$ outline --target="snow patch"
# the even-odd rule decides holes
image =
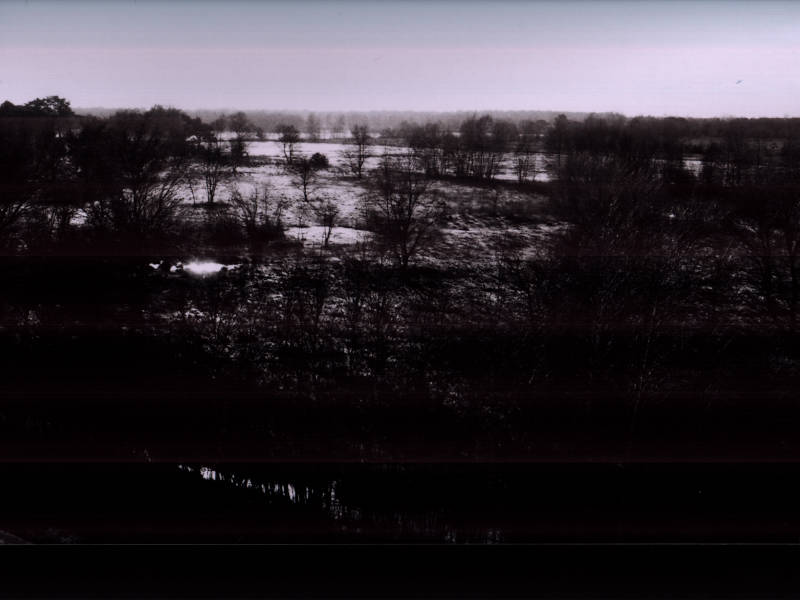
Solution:
[[[353,244],[366,241],[373,235],[369,232],[353,228],[341,227],[332,227],[329,243],[334,244]],[[286,235],[307,243],[316,244],[323,244],[326,228],[322,226],[311,226],[309,227],[290,227],[285,232]]]

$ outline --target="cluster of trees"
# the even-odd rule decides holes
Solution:
[[[188,191],[194,195],[192,183],[199,171],[206,203],[214,205],[220,181],[236,174],[236,170],[247,160],[245,138],[252,127],[241,114],[232,116],[227,127],[234,125],[236,139],[222,141],[214,127],[177,109],[156,106],[146,111],[119,111],[105,118],[73,116],[67,101],[56,96],[32,101],[16,109],[7,102],[0,118],[0,178],[0,243],[6,251],[54,242],[89,240],[76,234],[75,219],[79,210],[83,212],[83,226],[88,228],[94,241],[125,240],[135,247],[138,242],[172,233],[178,224],[177,212]]]
[[[540,138],[549,127],[545,121],[524,120],[518,124],[508,119],[494,119],[489,113],[481,116],[472,115],[461,122],[455,130],[447,129],[442,122],[421,124],[403,122],[397,130],[385,131],[383,135],[390,139],[399,139],[414,152],[419,169],[431,177],[439,177],[444,175],[488,181],[494,180],[510,155],[513,170],[519,183],[529,182],[536,174],[536,154],[541,148]]]
[[[427,245],[437,234],[437,227],[445,217],[447,207],[445,203],[430,187],[430,181],[418,171],[412,153],[402,156],[384,156],[378,168],[373,175],[373,190],[367,197],[364,209],[367,226],[378,235],[379,239],[392,254],[397,264],[404,268],[408,268],[411,257],[421,248]]]
[[[742,171],[763,166],[768,162],[783,162],[795,155],[800,137],[800,119],[745,119],[713,120],[713,128],[706,122],[702,128],[691,120],[670,117],[660,119],[641,117],[628,119],[620,115],[605,117],[591,115],[582,122],[571,121],[561,114],[547,132],[545,148],[560,157],[567,153],[582,152],[597,154],[615,154],[646,159],[657,157],[676,166],[688,155],[699,157],[711,169],[705,177],[712,179],[723,171],[722,179],[728,180],[728,184],[738,184]]]
[[[549,194],[552,211],[564,228],[531,257],[507,240],[498,247],[498,275],[503,289],[516,295],[532,336],[544,343],[544,349],[530,369],[537,374],[564,371],[563,362],[583,360],[589,382],[631,399],[634,415],[646,397],[682,386],[687,372],[701,371],[699,354],[706,350],[721,361],[715,368],[724,369],[729,347],[751,336],[768,335],[787,372],[793,372],[800,358],[797,318],[800,296],[798,252],[800,244],[800,173],[791,153],[793,138],[777,138],[769,148],[743,133],[739,120],[729,121],[722,140],[705,140],[698,175],[683,167],[685,141],[667,118],[664,122],[590,118],[579,124],[562,118],[549,130],[545,144],[561,156]],[[703,393],[724,384],[705,380]],[[694,355],[696,364],[683,360]]]
[[[346,152],[345,156],[352,172],[358,179],[362,178],[366,161],[370,155],[370,147],[372,143],[372,138],[366,125],[360,124],[354,126],[350,132],[351,136],[350,140],[355,148]],[[282,146],[283,155],[287,165],[292,166],[301,143],[301,133],[295,125],[282,123],[277,126],[276,131],[279,135],[278,141]],[[313,131],[309,136],[308,141],[313,141],[319,137],[318,123]]]
[[[234,114],[241,114],[254,125],[254,132],[257,136],[259,132],[280,132],[283,127],[292,126],[299,133],[303,133],[309,141],[317,141],[322,138],[323,131],[333,138],[340,138],[346,136],[349,130],[348,124],[358,123],[360,120],[356,114],[272,111],[242,111]],[[214,122],[221,117],[226,117],[214,111],[198,110],[191,113],[206,122]]]
[[[420,166],[425,173],[432,176],[438,176],[449,173],[457,177],[467,177],[485,180],[491,180],[496,176],[507,152],[511,151],[521,155],[532,155],[534,149],[533,142],[537,135],[538,125],[531,123],[527,123],[521,134],[516,124],[507,120],[494,120],[489,114],[479,117],[473,115],[461,123],[457,132],[446,131],[438,124],[416,125],[405,124],[400,131],[408,146],[413,149],[418,158]],[[519,170],[520,179],[524,180],[529,172],[529,163],[525,163],[528,170]]]
[[[351,148],[343,153],[349,170],[356,179],[365,180],[367,191],[363,199],[361,212],[364,226],[373,232],[382,250],[390,254],[399,266],[407,268],[412,257],[436,237],[437,226],[443,221],[447,205],[431,190],[429,174],[418,170],[418,156],[412,152],[399,155],[383,154],[377,169],[368,173],[366,167],[367,160],[372,156],[373,139],[366,125],[355,125],[351,131]],[[286,169],[293,177],[293,181],[301,196],[300,216],[310,213],[323,228],[323,246],[328,247],[331,234],[340,214],[336,199],[315,189],[318,174],[330,167],[327,157],[317,152],[308,158],[297,151],[300,140],[299,133],[294,126],[284,124],[279,127]]]
[[[263,129],[254,125],[243,111],[239,111],[229,115],[223,113],[210,122],[212,128],[220,138],[222,134],[228,132],[233,132],[237,138],[248,139],[263,139],[264,135]]]
[[[257,129],[241,111],[206,123],[177,109],[156,106],[147,111],[123,110],[103,118],[71,115],[68,101],[54,97],[31,102],[0,117],[0,166],[3,183],[0,201],[0,238],[5,252],[69,251],[70,245],[94,244],[95,251],[143,252],[148,243],[155,247],[185,243],[195,220],[181,217],[188,197],[209,209],[203,219],[208,243],[272,240],[280,237],[289,203],[284,192],[275,193],[268,186],[242,193],[234,185],[241,166],[247,163],[246,144]],[[442,204],[435,202],[410,155],[404,159],[385,157],[377,174],[367,173],[366,162],[371,155],[372,139],[365,124],[352,128],[352,151],[346,152],[352,174],[366,184],[365,221],[401,265],[407,266],[411,257],[427,240]],[[324,243],[326,247],[340,212],[335,198],[316,189],[318,175],[329,167],[328,158],[319,152],[308,157],[299,152],[300,133],[291,123],[280,127],[286,169],[299,191],[299,215],[310,215],[325,228]],[[230,192],[220,201],[224,183],[230,183]]]
[[[351,131],[351,147],[344,154],[349,170],[356,179],[364,180],[367,190],[362,203],[362,218],[364,226],[373,232],[382,249],[392,255],[397,265],[407,269],[411,257],[435,237],[437,226],[443,219],[446,205],[430,188],[430,179],[418,170],[417,157],[412,153],[397,155],[386,154],[381,157],[378,168],[368,173],[366,167],[367,160],[372,156],[373,139],[366,125],[355,125]],[[292,176],[294,184],[300,193],[300,216],[310,213],[323,228],[323,247],[328,246],[333,228],[337,222],[340,212],[335,198],[316,189],[318,174],[330,167],[326,155],[316,153],[309,157],[299,153],[297,149],[300,142],[299,133],[292,125],[283,125],[279,128],[286,169]]]
[[[699,162],[701,168],[695,169],[707,183],[739,184],[746,172],[800,160],[800,119],[700,119],[638,117],[630,119],[618,114],[591,114],[580,120],[572,120],[560,113],[550,124],[544,120],[515,122],[486,115],[471,115],[451,130],[442,122],[414,123],[404,122],[396,129],[383,131],[382,142],[397,140],[413,150],[420,170],[433,177],[446,175],[490,181],[498,175],[503,165],[510,165],[520,184],[531,181],[538,171],[548,169],[548,164],[540,164],[543,153],[552,156],[557,170],[566,155],[577,153],[623,156],[632,161],[661,160],[663,173],[675,183],[688,183],[690,176],[683,163],[688,157]]]

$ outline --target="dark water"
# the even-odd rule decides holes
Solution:
[[[5,465],[0,467],[4,490],[0,502],[0,530],[32,542],[63,543],[402,543],[475,544],[549,542],[795,542],[800,540],[800,491],[796,488],[800,467],[793,465],[452,465],[308,465],[226,465],[218,466],[161,464]]]

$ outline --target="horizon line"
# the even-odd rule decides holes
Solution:
[[[526,108],[442,109],[403,109],[397,108],[375,109],[319,109],[297,108],[260,108],[214,107],[186,108],[169,104],[156,103],[150,106],[85,106],[73,107],[74,112],[96,110],[125,110],[146,111],[158,106],[180,110],[186,112],[219,112],[225,114],[232,112],[294,113],[305,114],[323,113],[334,114],[362,113],[367,114],[406,113],[428,114],[491,113],[550,113],[570,115],[619,115],[628,119],[641,118],[723,119],[793,119],[800,118],[800,113],[792,115],[788,114],[778,115],[761,114],[756,116],[728,113],[722,113],[707,115],[692,115],[673,113],[664,113],[660,114],[646,113],[632,114],[614,110],[569,110]]]

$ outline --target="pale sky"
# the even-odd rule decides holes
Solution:
[[[0,0],[0,99],[18,103],[53,94],[65,97],[76,107],[149,107],[156,103],[184,108],[351,110],[516,110],[615,111],[627,114],[702,116],[800,116],[800,1],[640,1],[380,0],[276,1],[102,0]]]

